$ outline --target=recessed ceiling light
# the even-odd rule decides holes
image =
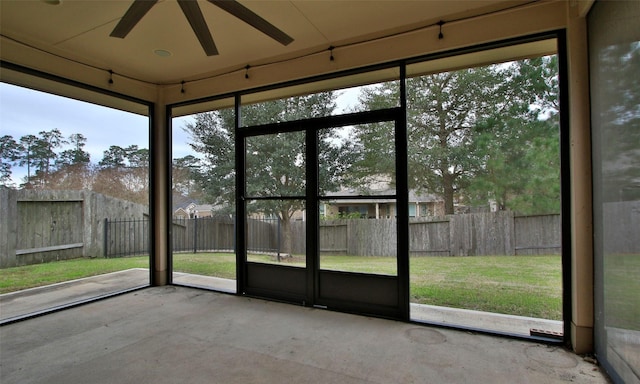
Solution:
[[[60,5],[62,2],[62,0],[40,0],[44,3],[50,5]]]
[[[154,52],[155,54],[161,57],[168,57],[172,55],[172,54],[170,51],[162,49],[158,49],[154,50]]]

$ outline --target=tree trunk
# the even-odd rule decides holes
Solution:
[[[291,223],[290,218],[287,211],[281,213],[281,220],[280,224],[281,226],[280,231],[281,235],[280,246],[279,252],[286,257],[292,257],[292,242]]]
[[[443,176],[443,191],[445,215],[454,214],[454,196],[453,175],[446,173]]]

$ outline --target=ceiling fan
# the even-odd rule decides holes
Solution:
[[[236,17],[267,35],[273,39],[286,46],[292,42],[293,38],[235,0],[206,0],[214,5]],[[218,51],[197,1],[198,0],[177,0],[178,3],[200,43],[207,56],[211,56],[218,55]],[[156,4],[158,0],[135,0],[113,30],[110,35],[112,37],[124,38],[151,8]]]

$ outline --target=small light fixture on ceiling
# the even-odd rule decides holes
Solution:
[[[52,5],[56,6],[61,4],[62,2],[62,0],[40,0],[44,3],[48,5]]]
[[[446,23],[445,22],[444,20],[440,20],[437,24],[439,26],[439,30],[438,39],[443,39],[444,37],[442,30],[442,26]]]
[[[154,50],[154,52],[157,56],[164,57],[168,57],[172,56],[172,53],[170,51],[162,49],[158,49]]]

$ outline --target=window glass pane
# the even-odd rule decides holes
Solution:
[[[294,200],[284,199],[280,200],[251,200],[246,203],[247,215],[246,223],[247,229],[246,235],[247,253],[247,260],[251,262],[270,263],[298,267],[306,267],[306,228],[304,200]]]
[[[395,195],[395,161],[396,157],[394,137],[395,133],[395,122],[379,122],[374,123],[322,130],[318,132],[319,152],[318,158],[319,170],[319,186],[321,195],[347,197],[385,195]]]
[[[20,294],[21,300],[3,300],[0,318],[5,319],[149,284],[149,135],[148,106],[118,101],[106,95],[84,91],[83,96],[140,112],[135,114],[7,84],[0,82],[0,200],[3,206],[0,219],[0,256],[3,284],[0,294],[34,288]],[[75,92],[69,86],[48,83],[49,87],[67,92]],[[53,290],[44,286],[67,281]],[[30,300],[27,295],[38,295],[38,300]]]
[[[236,292],[235,221],[235,151],[234,140],[235,114],[233,108],[224,108],[176,118],[172,122],[173,131],[172,148],[173,152],[172,183],[173,219],[172,223],[173,279],[174,283],[204,287],[229,292]],[[227,104],[233,100],[220,100],[217,104]]]
[[[368,110],[398,107],[400,103],[398,80],[399,76],[398,66],[384,69],[324,80],[316,82],[274,89],[243,95],[241,111],[242,121],[242,127],[328,116],[359,111],[362,105],[358,99],[360,95],[374,88],[384,87],[388,97],[376,104],[367,105]]]
[[[397,223],[395,218],[366,219],[368,212],[374,212],[380,208],[378,203],[364,200],[352,205],[345,205],[335,201],[323,200],[319,203],[326,213],[320,220],[319,236],[320,268],[324,270],[330,270],[388,275],[397,275]],[[385,207],[395,206],[395,200],[391,200]]]
[[[305,132],[290,132],[246,137],[245,142],[246,167],[245,171],[246,183],[246,194],[250,197],[305,196],[306,182],[305,155]]]
[[[394,122],[381,122],[318,131],[319,153],[318,157],[320,194],[325,197],[320,203],[321,222],[319,230],[320,268],[324,270],[332,270],[389,275],[397,275],[397,223],[395,219],[395,145],[393,140],[395,128]]]
[[[410,254],[412,317],[419,320],[440,321],[448,315],[447,307],[485,312],[486,323],[472,317],[471,323],[458,325],[477,327],[479,323],[487,329],[529,335],[531,327],[562,333],[562,289],[560,213],[560,141],[557,56],[551,55],[451,71],[429,73],[407,79],[408,168],[410,195],[410,229]],[[533,326],[521,320],[502,325],[492,312],[546,320]],[[420,202],[425,212],[415,210],[414,200]],[[408,73],[420,73],[419,64]]]
[[[595,297],[595,346],[599,361],[618,376],[620,382],[638,382],[640,367],[640,294],[640,238],[639,234],[640,222],[640,39],[636,21],[640,16],[640,2],[596,2],[589,14],[589,38],[591,102],[591,127],[593,174]]]
[[[243,103],[241,107],[241,126],[246,127],[306,119],[329,116],[335,113],[337,107],[336,100],[339,94],[335,91],[326,91],[320,93],[291,97],[252,104],[247,104]]]

